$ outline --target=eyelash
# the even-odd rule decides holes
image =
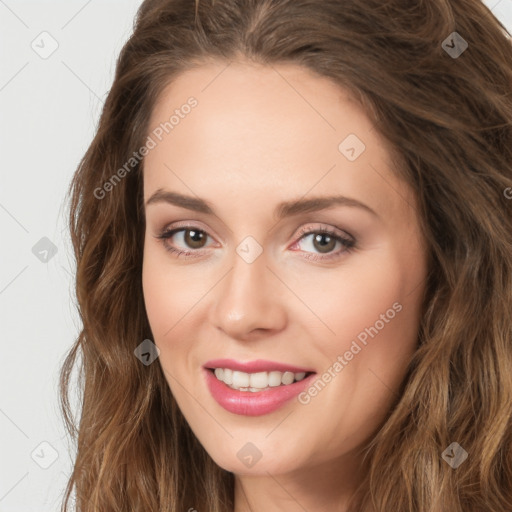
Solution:
[[[318,254],[306,253],[304,258],[315,261],[324,261],[336,259],[347,253],[351,253],[355,246],[356,242],[353,238],[344,237],[336,233],[332,230],[328,228],[313,229],[301,228],[298,240],[292,245],[294,245],[307,235],[316,234],[328,235],[333,238],[338,242],[340,242],[345,249],[335,253],[331,253],[327,256],[318,256]],[[171,229],[167,229],[163,231],[155,237],[162,242],[165,249],[177,257],[191,258],[200,256],[200,254],[196,256],[191,256],[192,253],[196,253],[201,251],[201,249],[188,251],[177,249],[165,242],[178,232],[191,230],[200,232],[209,236],[205,231],[193,226],[189,225]]]

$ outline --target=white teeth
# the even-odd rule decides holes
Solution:
[[[282,372],[277,371],[273,371],[268,373],[268,385],[272,387],[275,387],[281,385],[282,376]]]
[[[229,369],[224,369],[223,372],[223,379],[222,379],[226,384],[231,385],[233,382],[233,370]]]
[[[249,387],[249,381],[250,377],[248,373],[237,371],[233,371],[233,379],[232,386],[236,388],[242,388]]]
[[[250,386],[253,388],[258,388],[260,389],[268,386],[268,379],[267,374],[266,372],[260,372],[256,373],[250,374]]]
[[[300,381],[305,378],[306,373],[302,372],[294,373],[289,371],[283,372],[277,371],[248,373],[239,371],[235,371],[225,368],[217,368],[213,371],[217,379],[223,382],[232,388],[242,391],[256,392],[273,387],[284,385],[288,385]]]
[[[292,383],[294,380],[294,374],[291,372],[288,371],[284,373],[282,377],[282,384],[283,384],[287,385]]]

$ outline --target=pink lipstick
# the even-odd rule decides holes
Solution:
[[[258,360],[247,362],[241,362],[230,359],[217,359],[206,362],[203,367],[203,372],[206,384],[213,398],[226,410],[235,414],[250,416],[257,416],[272,413],[302,392],[310,383],[316,373],[311,369],[272,361]]]

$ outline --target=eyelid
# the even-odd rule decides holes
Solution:
[[[308,235],[317,232],[328,232],[345,240],[349,240],[354,243],[356,240],[354,236],[345,231],[331,225],[321,224],[320,226],[310,227],[304,226],[299,229],[294,236],[297,240],[294,244],[304,235]]]
[[[210,238],[215,240],[219,239],[224,244],[224,240],[220,237],[217,237],[210,234],[210,228],[202,227],[200,221],[193,220],[195,221],[180,221],[167,225],[156,233],[157,238],[163,234],[167,234],[174,231],[189,230],[195,230],[200,231],[204,233]],[[194,252],[201,251],[199,249]]]

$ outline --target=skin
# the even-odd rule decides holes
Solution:
[[[152,113],[150,127],[156,127],[193,95],[199,103],[147,154],[144,164],[144,202],[160,188],[207,200],[216,214],[199,213],[165,202],[147,204],[143,270],[144,299],[155,343],[160,350],[159,361],[171,390],[192,430],[217,464],[236,475],[235,512],[260,511],[347,510],[347,501],[362,477],[360,450],[382,424],[394,400],[416,346],[427,269],[426,246],[421,235],[414,197],[410,189],[393,174],[388,147],[360,106],[339,86],[296,65],[263,66],[241,62],[210,62],[182,74],[163,91]],[[202,365],[210,359],[226,357],[242,361],[266,359],[315,369],[319,376],[342,356],[365,328],[372,326],[397,302],[403,307],[345,366],[307,405],[293,399],[275,412],[253,418],[226,412],[209,393],[201,374]],[[337,205],[324,210],[298,214],[278,220],[273,211],[281,201],[342,194],[368,205],[376,214],[355,206]],[[314,244],[314,235],[299,235],[302,226],[313,232],[326,227],[357,240],[348,253],[342,243]],[[195,245],[183,230],[164,242],[156,238],[162,231],[189,223],[209,235]],[[337,147],[350,134],[355,134],[367,147],[354,161],[349,161]],[[235,250],[248,235],[254,238],[264,252],[249,264]],[[263,454],[255,465],[248,469],[236,454],[249,441]],[[197,251],[187,258],[166,251],[165,243],[181,250]],[[334,255],[340,257],[317,261],[307,258]]]

